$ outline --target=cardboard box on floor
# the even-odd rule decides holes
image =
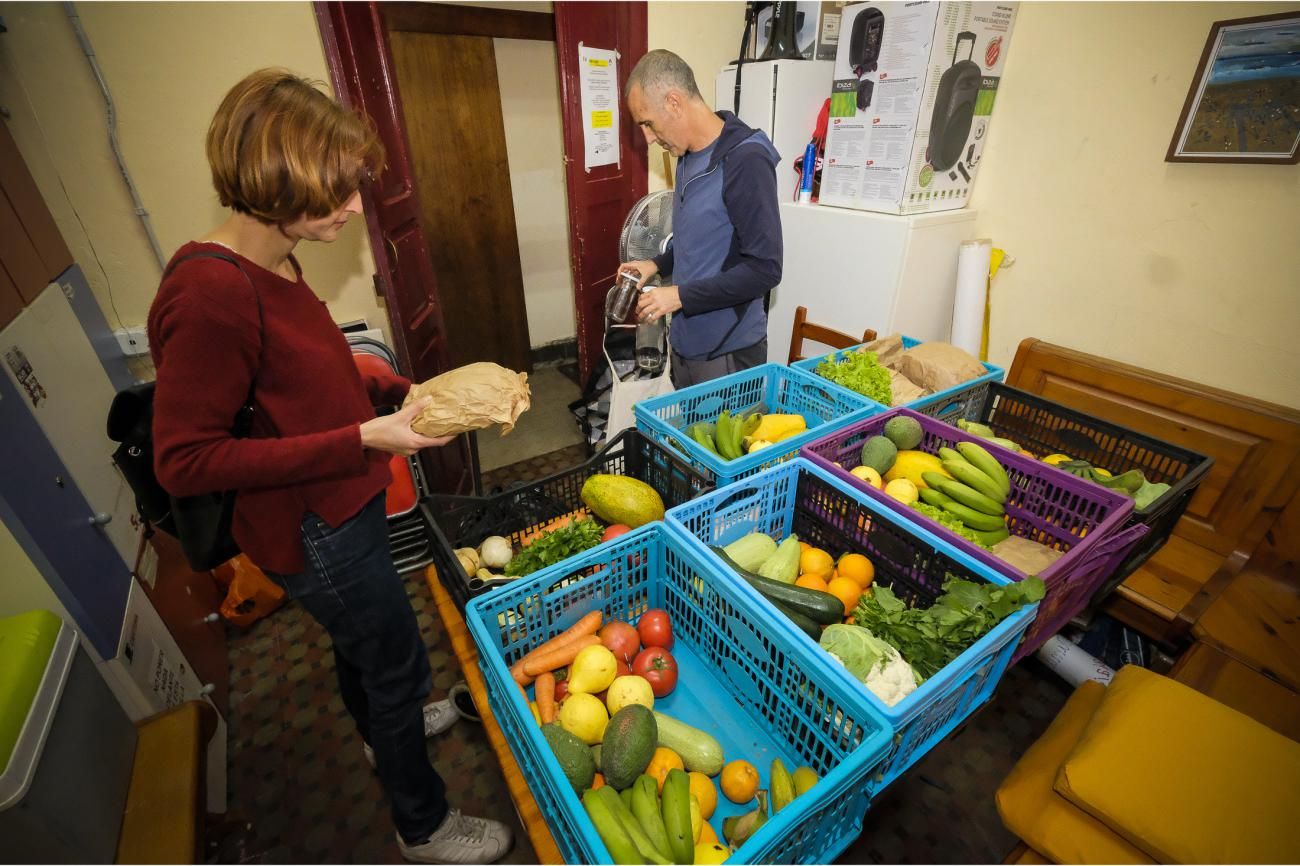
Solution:
[[[998,87],[1006,59],[1018,4],[989,2],[883,2],[853,4],[843,9],[835,63],[820,204],[900,214],[953,210],[965,207],[984,150]]]

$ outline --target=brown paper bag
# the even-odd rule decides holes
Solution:
[[[896,333],[863,345],[858,351],[868,351],[876,353],[878,364],[887,368],[894,368],[904,352],[901,334]]]
[[[919,386],[895,369],[888,369],[891,379],[892,406],[900,406],[928,395],[933,392]]]
[[[1038,575],[1062,556],[1062,552],[1022,537],[1013,535],[993,546],[991,553],[1027,575]]]
[[[987,372],[981,363],[966,351],[947,343],[937,342],[925,342],[903,352],[898,369],[915,383],[934,392],[942,391],[979,377]]]
[[[519,416],[530,407],[530,390],[527,384],[527,374],[514,372],[494,363],[477,362],[450,371],[411,388],[402,406],[426,396],[433,398],[412,423],[412,429],[425,436],[436,437],[457,434],[485,428],[493,424],[501,424],[501,436],[510,432]]]

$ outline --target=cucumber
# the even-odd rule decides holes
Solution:
[[[728,566],[770,601],[777,601],[803,614],[819,624],[828,625],[842,622],[844,618],[844,607],[841,601],[829,593],[774,581],[756,574],[740,566],[719,547],[710,548]]]
[[[713,736],[665,714],[655,711],[654,716],[657,727],[657,739],[658,745],[671,750],[681,757],[686,770],[701,772],[709,776],[714,776],[721,772],[724,765],[722,746]]]
[[[805,633],[815,642],[820,641],[821,631],[821,626],[808,617],[798,611],[779,601],[771,600],[773,605],[798,628]]]

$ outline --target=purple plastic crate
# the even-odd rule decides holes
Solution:
[[[1133,508],[1132,499],[1036,460],[1011,452],[949,425],[907,409],[897,409],[840,429],[805,446],[800,454],[898,512],[936,532],[983,563],[1016,581],[1028,575],[851,474],[850,470],[860,465],[861,445],[872,436],[881,435],[885,423],[897,414],[912,417],[919,422],[925,435],[917,449],[935,455],[940,447],[954,447],[957,442],[974,442],[989,450],[1007,470],[1012,488],[1006,507],[1010,532],[1064,552],[1060,558],[1037,575],[1046,583],[1047,595],[1040,603],[1037,620],[1030,626],[1013,662],[1033,652],[1050,636],[1058,631],[1086,605],[1094,590],[1119,563],[1126,552],[1147,533],[1144,525],[1122,529]]]

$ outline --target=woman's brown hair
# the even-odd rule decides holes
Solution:
[[[304,215],[313,218],[325,216],[343,205],[365,179],[383,168],[384,150],[371,121],[338,105],[311,82],[280,68],[256,70],[232,88],[223,99],[208,130],[206,150],[220,204],[270,223],[285,223]]]

